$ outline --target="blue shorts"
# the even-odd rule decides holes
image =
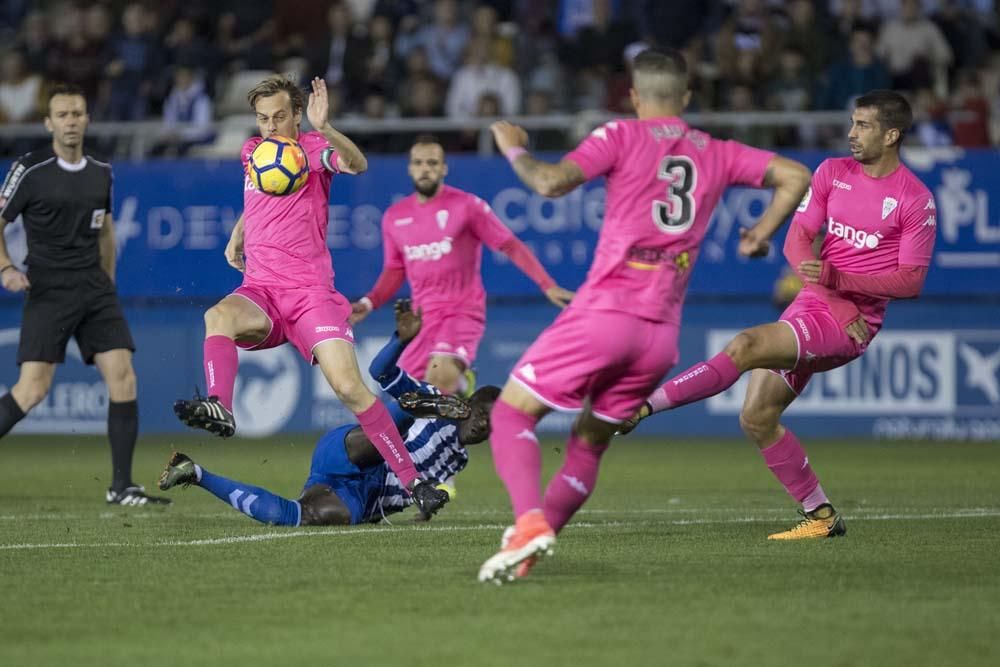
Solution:
[[[303,492],[310,487],[317,484],[328,485],[345,504],[350,512],[352,525],[366,522],[374,511],[383,489],[388,467],[383,463],[363,469],[359,468],[349,460],[346,448],[346,436],[352,429],[357,428],[357,424],[348,424],[326,433],[319,441],[314,450],[309,476],[303,488]]]

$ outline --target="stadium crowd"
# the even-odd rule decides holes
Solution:
[[[97,121],[161,120],[165,125],[158,151],[170,155],[213,139],[213,119],[247,111],[242,95],[226,95],[227,86],[240,72],[273,70],[290,73],[303,84],[318,72],[331,86],[332,114],[374,119],[418,117],[465,117],[601,110],[628,113],[629,61],[648,45],[681,46],[692,64],[692,111],[846,110],[857,93],[886,86],[910,93],[918,120],[912,141],[928,145],[990,146],[992,114],[1000,113],[1000,23],[995,0],[396,0],[218,0],[208,3],[96,0],[0,0],[0,123],[33,122],[44,116],[45,87],[56,80],[81,84],[91,101],[91,118]],[[776,128],[750,125],[715,131],[756,145],[781,146],[824,143],[804,127]],[[405,149],[409,138],[368,136],[364,147],[370,151]],[[475,134],[460,136],[450,150],[475,148]],[[548,148],[562,148],[556,135]]]

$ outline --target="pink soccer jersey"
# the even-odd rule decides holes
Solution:
[[[272,196],[255,189],[249,177],[244,178],[244,251],[246,268],[244,282],[274,287],[332,287],[334,274],[331,257],[326,242],[328,220],[329,192],[333,174],[325,164],[336,169],[337,155],[320,132],[308,132],[299,135],[298,140],[307,156],[310,173],[307,182],[298,192],[284,196]],[[246,165],[254,149],[263,139],[254,136],[245,143],[241,152],[242,164]]]
[[[434,197],[422,204],[415,193],[393,204],[384,214],[382,224],[385,269],[403,268],[411,288],[415,305],[428,310],[447,308],[465,312],[482,313],[485,309],[485,295],[481,275],[482,244],[494,250],[513,237],[513,233],[500,221],[486,202],[476,196],[444,184]]]
[[[630,313],[651,320],[679,324],[688,281],[714,208],[728,185],[739,184],[761,187],[772,153],[734,142],[717,140],[699,130],[692,130],[679,117],[612,121],[598,128],[565,158],[578,163],[587,179],[607,175],[607,195],[604,220],[591,269],[570,307]]]
[[[827,232],[821,248],[820,258],[831,263],[842,272],[872,275],[894,271],[901,265],[929,267],[936,235],[936,205],[928,188],[902,163],[891,175],[876,179],[865,174],[861,164],[851,157],[826,159],[814,173],[810,190],[799,206],[794,221],[815,234],[825,225]],[[881,327],[888,299],[844,292],[843,296],[854,302],[866,320],[876,331]],[[807,288],[822,296],[825,289],[809,284]]]

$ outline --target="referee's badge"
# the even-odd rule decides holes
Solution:
[[[106,209],[97,209],[92,212],[92,217],[90,225],[90,229],[101,229],[103,225]]]

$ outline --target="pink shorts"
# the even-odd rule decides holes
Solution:
[[[343,340],[354,344],[353,332],[348,323],[351,307],[347,299],[333,289],[274,288],[256,285],[250,286],[243,284],[232,293],[249,300],[264,312],[270,322],[270,331],[260,343],[236,343],[243,349],[254,350],[274,348],[286,342],[291,342],[308,362],[315,363],[313,349],[320,343],[330,340]]]
[[[459,359],[468,369],[475,360],[478,348],[485,331],[485,316],[480,314],[458,313],[444,311],[428,312],[424,311],[421,332],[406,348],[400,359],[399,366],[413,377],[424,378],[432,354]]]
[[[803,391],[814,373],[827,371],[846,364],[863,354],[867,346],[858,344],[835,319],[828,305],[821,299],[803,290],[786,309],[778,319],[791,327],[798,341],[798,360],[793,370],[779,370],[771,371],[782,376],[790,388],[798,395]]]
[[[591,412],[605,422],[619,423],[632,416],[678,360],[678,325],[641,319],[629,314],[610,311],[595,311],[569,307],[563,311],[529,348],[514,367],[511,378],[549,407],[564,412],[580,411],[589,397]]]

